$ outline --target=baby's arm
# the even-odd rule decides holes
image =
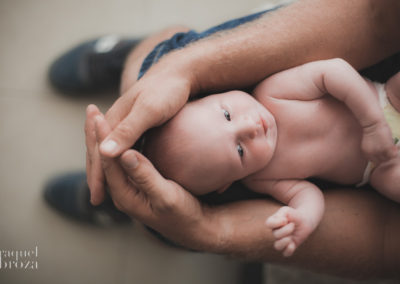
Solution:
[[[383,112],[379,104],[379,101],[373,89],[358,73],[352,66],[342,59],[331,59],[329,60],[317,61],[305,64],[276,74],[266,79],[258,85],[255,91],[255,95],[265,95],[281,99],[306,100],[313,100],[329,94],[346,104],[360,123],[363,129],[362,149],[370,160],[377,163],[387,160],[396,156],[396,148],[394,147],[390,129],[385,120]]]
[[[319,188],[310,182],[303,180],[284,180],[272,181],[253,180],[245,182],[247,186],[254,191],[270,195],[279,201],[287,205],[281,208],[266,220],[266,225],[272,229],[275,239],[274,247],[278,250],[282,250],[284,256],[291,256],[299,245],[312,233],[319,223],[323,215],[324,209],[324,200],[323,195]]]

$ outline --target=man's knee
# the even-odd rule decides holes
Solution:
[[[131,52],[128,56],[125,62],[125,67],[122,76],[121,81],[120,92],[123,93],[125,92],[136,82],[139,71],[143,61],[146,56],[161,42],[169,39],[177,33],[186,32],[190,30],[188,27],[182,26],[172,26],[150,36],[146,38],[137,46]]]

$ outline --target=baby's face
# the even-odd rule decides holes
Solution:
[[[259,170],[266,166],[273,156],[277,138],[277,127],[273,116],[269,111],[249,94],[239,91],[233,91],[227,93],[212,95],[188,104],[171,120],[169,128],[174,136],[174,144],[182,149],[180,154],[186,156],[184,160],[187,168],[191,167],[196,174],[192,175],[189,180],[181,185],[191,187],[188,183],[199,186],[193,193],[198,194],[204,194],[214,190],[221,189],[233,182]]]

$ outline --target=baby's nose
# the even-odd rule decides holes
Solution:
[[[240,121],[238,127],[239,137],[243,139],[249,138],[250,139],[254,139],[257,135],[260,129],[261,125],[258,123],[253,119],[251,117],[245,116]]]

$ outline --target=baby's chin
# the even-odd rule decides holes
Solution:
[[[212,187],[214,188],[205,187],[201,187],[197,186],[195,187],[186,187],[186,190],[190,192],[192,194],[196,196],[202,196],[213,192],[217,192],[218,190],[218,188]]]
[[[191,193],[196,196],[200,196],[208,194],[214,192],[221,193],[225,191],[233,182],[223,182],[216,184],[212,185],[208,184],[204,184],[204,182],[199,182],[195,184],[194,185],[192,181],[189,185],[189,183],[184,183],[187,184],[183,186],[185,189]]]

